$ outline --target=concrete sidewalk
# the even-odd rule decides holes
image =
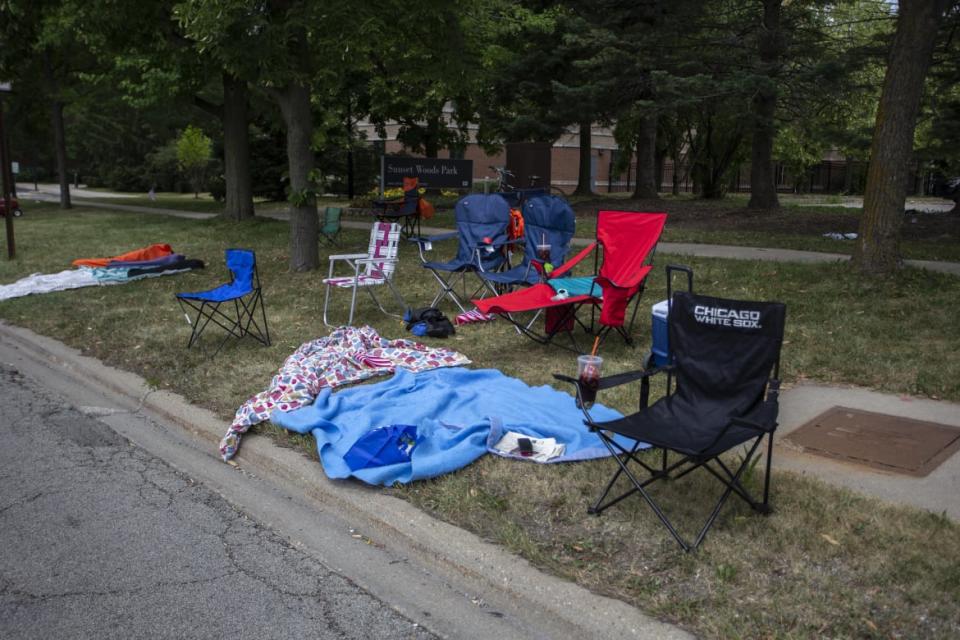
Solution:
[[[785,389],[781,395],[780,424],[775,440],[774,467],[807,475],[894,503],[914,506],[936,513],[945,513],[954,520],[960,521],[960,454],[954,454],[925,477],[915,477],[889,472],[802,452],[798,447],[782,440],[797,428],[832,407],[837,406],[943,424],[956,428],[960,435],[960,404],[887,394],[856,387],[836,387],[806,383]]]
[[[657,251],[666,254],[729,259],[808,263],[822,263],[848,261],[851,256],[844,254],[782,249],[690,243],[676,243],[660,242]],[[217,214],[184,211],[161,208],[92,201],[77,197],[73,199],[73,204],[77,206],[162,215],[192,219],[212,219]],[[960,276],[960,263],[922,260],[904,260],[907,266]],[[344,220],[342,224],[345,228],[368,230],[371,223],[360,221]],[[59,201],[55,194],[40,192],[29,192],[35,199],[45,201]],[[424,226],[420,231],[427,236],[451,231],[449,229]],[[258,215],[279,220],[289,220],[287,212],[268,212]],[[593,240],[575,237],[571,243],[575,246],[586,246]]]

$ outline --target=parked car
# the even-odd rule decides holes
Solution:
[[[11,207],[14,217],[19,217],[23,215],[23,212],[19,205],[18,199],[14,198],[9,199],[11,203]],[[5,201],[0,197],[0,217],[5,216],[6,214],[6,208]]]

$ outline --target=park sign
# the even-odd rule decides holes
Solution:
[[[388,188],[402,186],[404,177],[417,177],[421,187],[468,190],[472,187],[473,173],[473,160],[459,160],[382,155],[381,160],[381,191]]]

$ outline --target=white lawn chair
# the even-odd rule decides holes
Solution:
[[[395,223],[375,222],[371,230],[370,241],[367,253],[331,255],[328,276],[322,281],[326,286],[323,314],[323,321],[328,326],[334,326],[328,320],[328,306],[332,287],[352,290],[348,324],[352,325],[358,288],[364,288],[370,295],[381,311],[388,315],[401,315],[388,312],[371,289],[376,286],[387,285],[402,309],[406,310],[406,303],[392,282],[398,259],[398,247],[400,235],[400,225]],[[352,275],[334,277],[334,269],[337,262],[343,262],[354,271]]]

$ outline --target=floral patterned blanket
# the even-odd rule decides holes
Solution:
[[[417,342],[405,339],[389,340],[381,337],[372,327],[366,326],[359,328],[345,326],[335,329],[329,336],[304,343],[287,359],[272,380],[269,388],[249,398],[237,411],[232,424],[220,445],[220,453],[225,462],[233,457],[239,447],[241,435],[255,424],[268,420],[273,410],[288,412],[310,404],[324,386],[333,388],[379,375],[392,374],[398,366],[415,373],[442,367],[452,367],[470,364],[470,360],[458,352],[442,348],[431,348]]]

